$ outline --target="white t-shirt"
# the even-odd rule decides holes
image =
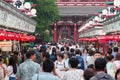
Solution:
[[[92,56],[88,56],[86,57],[87,65],[88,67],[90,64],[94,64],[94,57]]]
[[[115,78],[115,74],[114,63],[112,62],[107,62],[106,67],[107,72],[111,77]]]
[[[117,69],[119,69],[120,67],[120,60],[115,60],[117,61],[114,61],[115,66],[116,64]]]
[[[65,72],[64,76],[62,80],[84,80],[83,75],[84,71],[80,69],[76,69],[74,70],[70,70],[66,72]]]
[[[65,59],[62,60],[65,62],[65,67],[68,68],[69,68],[69,58]]]
[[[63,59],[60,63],[57,59],[55,62],[55,68],[60,70],[61,69],[65,68],[65,63]]]
[[[9,76],[13,77],[17,77],[16,76],[13,72],[13,67],[12,66],[8,66],[7,69],[9,72]]]

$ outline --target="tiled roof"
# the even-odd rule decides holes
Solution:
[[[63,16],[76,16],[74,15],[78,16],[76,15],[86,16],[90,14],[94,14],[97,13],[98,10],[101,10],[107,8],[106,6],[59,6],[60,15]]]

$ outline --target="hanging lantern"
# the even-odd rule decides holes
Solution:
[[[97,38],[90,38],[89,41],[92,42],[97,42]]]
[[[10,32],[6,32],[7,35],[6,40],[12,40],[13,38],[13,34]]]
[[[107,9],[103,9],[102,11],[102,15],[107,15],[108,13]]]
[[[119,7],[120,7],[120,0],[114,0],[114,6]]]
[[[20,34],[16,34],[16,39],[19,40],[20,40],[21,35]]]
[[[0,31],[0,40],[2,40],[6,39],[7,35],[5,31],[1,30]]]
[[[20,35],[16,33],[13,33],[13,39],[11,40],[20,40]]]
[[[95,16],[94,21],[99,21],[99,17],[97,16]]]
[[[21,34],[21,40],[22,42],[26,42],[27,40],[27,35],[25,34]]]
[[[36,9],[31,9],[31,13],[34,15],[36,15],[36,11],[37,13]]]
[[[35,40],[35,36],[31,36],[31,40],[34,41]]]
[[[31,8],[31,6],[30,2],[25,2],[24,7],[26,9],[30,10]]]

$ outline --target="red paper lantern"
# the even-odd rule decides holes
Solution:
[[[14,40],[20,40],[20,34],[14,33],[13,32],[14,36]]]
[[[107,36],[101,36],[100,35],[99,40],[109,41],[110,40],[114,40],[114,37],[111,35]]]
[[[27,35],[25,34],[21,34],[21,41],[26,42],[27,40]]]
[[[31,36],[33,35],[29,36],[31,37],[31,41],[34,41],[35,40],[35,36]]]
[[[89,41],[92,42],[97,42],[97,38],[90,38]]]
[[[119,42],[120,40],[120,35],[113,35],[114,39],[115,40]]]
[[[6,32],[7,31],[0,30],[0,40],[2,40],[6,39],[6,35],[7,37]]]
[[[6,32],[7,34],[6,40],[14,40],[14,34],[11,32]]]

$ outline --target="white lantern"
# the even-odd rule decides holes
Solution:
[[[89,24],[93,24],[93,21],[89,21]]]
[[[120,0],[114,0],[114,6],[120,7]]]
[[[89,23],[88,23],[84,26],[87,27],[89,26]]]
[[[30,10],[31,9],[31,5],[30,2],[25,2],[24,7],[25,9],[29,9]]]
[[[108,13],[107,9],[103,9],[102,11],[102,15],[107,15]]]
[[[36,9],[31,9],[31,14],[36,15],[36,11],[37,13]]]
[[[99,17],[97,16],[95,16],[94,20],[97,21],[99,21]]]

